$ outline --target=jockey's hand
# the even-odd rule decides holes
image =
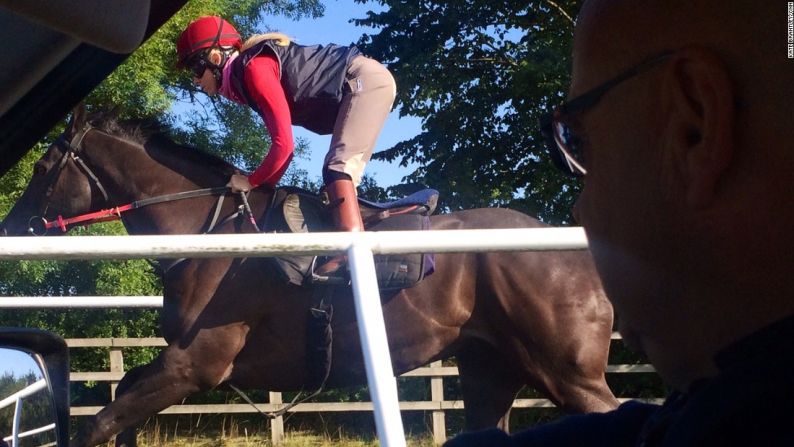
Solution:
[[[230,188],[231,192],[236,194],[242,192],[248,193],[252,188],[252,187],[245,175],[237,174],[233,174],[230,179],[226,186]]]

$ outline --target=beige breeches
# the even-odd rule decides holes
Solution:
[[[357,56],[351,63],[347,75],[347,85],[336,120],[329,151],[325,159],[325,165],[329,170],[346,173],[351,176],[355,186],[360,184],[364,169],[372,154],[378,137],[391,110],[396,94],[396,85],[393,77],[383,64],[363,56]]]

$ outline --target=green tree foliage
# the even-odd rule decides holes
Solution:
[[[428,1],[376,0],[385,10],[354,21],[358,25],[373,27],[379,30],[378,34],[363,36],[359,43],[366,53],[388,64],[397,79],[400,114],[421,117],[424,127],[420,134],[376,155],[375,159],[399,160],[402,165],[417,163],[419,167],[407,177],[409,181],[427,184],[441,191],[442,205],[454,210],[479,206],[509,206],[557,223],[571,222],[569,209],[578,186],[555,171],[545,150],[537,125],[539,114],[549,106],[560,102],[568,84],[573,23],[571,14],[579,8],[579,0],[545,0],[494,2],[485,0],[432,0]],[[360,4],[375,0],[357,0]]]

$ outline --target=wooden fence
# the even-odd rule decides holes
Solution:
[[[430,377],[430,401],[400,401],[400,411],[431,411],[433,437],[435,444],[442,444],[446,439],[445,410],[463,410],[463,400],[445,400],[443,378],[458,375],[457,367],[443,366],[439,360],[427,366],[418,368],[399,377]],[[167,346],[163,338],[82,338],[66,340],[69,348],[108,348],[110,371],[86,372],[72,372],[69,380],[73,382],[109,382],[112,400],[114,398],[118,381],[124,376],[124,362],[122,350],[126,348],[159,347]],[[159,414],[208,414],[231,413],[255,413],[259,410],[265,412],[276,411],[283,406],[282,392],[269,392],[269,403],[255,403],[256,408],[248,404],[215,404],[173,405]],[[373,411],[372,402],[309,402],[296,405],[290,412],[334,412]],[[610,364],[607,368],[607,374],[644,373],[655,373],[653,366],[646,364]],[[516,399],[512,408],[546,408],[554,406],[548,399]],[[282,416],[271,420],[271,439],[274,444],[279,444],[284,437],[284,422]],[[73,406],[70,413],[74,417],[94,415],[103,407],[99,406]],[[612,339],[620,339],[619,334],[613,334]],[[649,401],[661,401],[660,397]],[[629,399],[622,397],[621,402]]]

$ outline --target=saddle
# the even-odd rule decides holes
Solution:
[[[284,187],[276,190],[265,219],[259,226],[268,232],[288,232],[297,233],[335,231],[328,205],[327,198],[296,187]],[[366,231],[426,230],[430,228],[429,217],[435,210],[439,193],[432,189],[425,189],[398,200],[390,202],[374,202],[359,198],[359,205]],[[401,254],[397,255],[374,255],[378,285],[381,290],[397,290],[407,288],[416,284],[433,271],[434,263],[432,254]],[[313,274],[314,266],[322,264],[322,258],[307,256],[286,256],[270,258],[285,281],[299,286],[309,286],[328,283],[328,279]],[[349,278],[345,278],[335,284],[349,284]]]

